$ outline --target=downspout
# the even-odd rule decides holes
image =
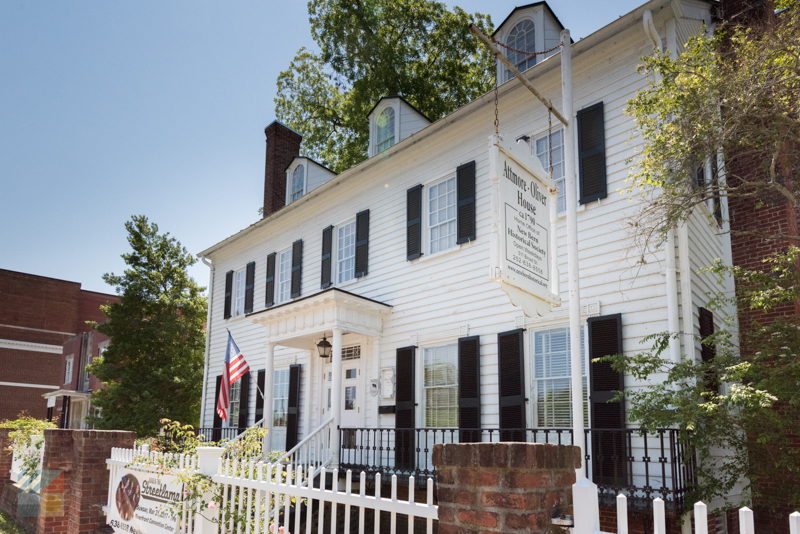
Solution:
[[[681,358],[681,352],[680,339],[677,335],[680,328],[680,320],[678,300],[678,292],[677,269],[675,253],[675,247],[676,237],[674,228],[670,228],[667,233],[665,248],[666,284],[667,316],[669,337],[669,355],[673,362],[679,362]],[[654,24],[652,11],[648,9],[644,11],[642,20],[645,33],[650,40],[655,51],[662,52],[662,40]]]
[[[212,315],[213,293],[213,285],[215,270],[214,264],[205,257],[201,257],[201,262],[210,268],[208,292],[208,301],[206,327],[206,335],[205,346],[203,383],[201,403],[201,409],[199,422],[201,427],[203,427],[206,410],[206,400],[209,368],[210,364],[210,330]]]

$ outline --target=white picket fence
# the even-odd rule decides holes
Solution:
[[[628,523],[628,509],[626,496],[621,494],[616,497],[616,506],[617,528],[615,533],[603,532],[599,530],[599,512],[597,486],[585,479],[573,485],[573,495],[575,519],[575,525],[571,534],[629,534]],[[665,502],[660,498],[654,498],[653,503],[653,534],[667,534]],[[708,511],[706,503],[696,502],[693,509],[694,534],[709,534],[708,525]],[[743,507],[738,510],[739,522],[739,534],[756,534],[753,511],[747,507]],[[800,534],[800,512],[794,512],[789,517],[790,534]]]
[[[222,448],[198,448],[198,456],[153,453],[143,449],[113,449],[111,458],[107,460],[110,479],[106,510],[107,517],[112,517],[112,507],[116,505],[113,481],[117,481],[122,469],[141,473],[142,477],[167,474],[172,469],[180,469],[186,473],[198,473],[210,476],[222,489],[222,502],[216,502],[216,497],[210,494],[203,499],[181,508],[178,530],[179,534],[296,534],[356,533],[396,533],[400,527],[410,534],[417,532],[432,534],[439,508],[434,503],[434,487],[432,478],[427,480],[423,502],[416,502],[415,479],[411,477],[400,485],[396,476],[392,476],[389,496],[382,496],[380,475],[375,475],[373,494],[366,494],[367,478],[364,472],[357,474],[358,479],[354,481],[352,472],[348,470],[340,482],[339,470],[327,470],[316,465],[302,466],[280,463],[271,464],[253,460],[222,459]],[[398,497],[399,490],[403,492],[402,498]]]

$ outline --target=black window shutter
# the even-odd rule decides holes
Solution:
[[[291,298],[299,297],[301,294],[302,264],[303,240],[296,240],[292,246],[292,256],[291,279]]]
[[[275,273],[276,253],[272,252],[267,256],[266,273],[266,283],[265,290],[266,294],[265,301],[265,306],[268,307],[274,305],[275,283]]]
[[[407,190],[407,235],[406,239],[407,253],[407,260],[413,260],[419,258],[422,254],[422,185],[418,185]]]
[[[414,469],[415,431],[416,416],[415,387],[415,357],[416,347],[411,347],[398,348],[396,352],[396,379],[395,442],[395,458],[396,468],[403,471],[409,471]]]
[[[224,319],[227,319],[231,317],[232,290],[233,280],[233,276],[234,272],[231,270],[226,273],[225,278],[225,290],[224,313]]]
[[[523,329],[518,329],[498,334],[499,402],[500,430],[500,441],[525,441],[526,415],[525,410],[524,353]]]
[[[222,378],[222,374],[216,377],[216,383],[215,392],[212,405],[213,407],[213,415],[212,434],[210,437],[210,441],[219,441],[221,437],[222,420],[217,411],[217,405]]]
[[[603,101],[576,112],[577,114],[579,167],[580,204],[583,204],[607,197],[604,116]]]
[[[286,450],[288,451],[298,443],[299,427],[299,412],[300,390],[301,364],[290,365],[289,372],[289,383],[287,413]]]
[[[369,226],[370,214],[369,210],[360,211],[356,216],[356,232],[354,270],[354,276],[357,278],[367,275],[368,271],[369,235]]]
[[[459,416],[458,421],[460,430],[459,435],[459,442],[481,442],[481,417],[480,394],[480,336],[471,336],[458,339],[458,400]]]
[[[456,172],[457,180],[457,229],[456,244],[468,242],[476,239],[476,165],[474,160],[458,167]]]
[[[321,279],[320,281],[321,289],[326,289],[332,285],[332,256],[333,226],[329,226],[323,230],[322,235],[321,268]]]
[[[253,300],[255,276],[255,261],[248,263],[246,267],[245,301],[244,306],[244,313],[251,313],[253,310]]]
[[[626,484],[628,472],[627,441],[625,431],[625,414],[624,401],[612,401],[618,391],[624,391],[624,375],[613,369],[609,362],[597,362],[591,361],[589,383],[590,391],[592,440],[591,454],[594,483]],[[589,352],[590,360],[622,353],[622,323],[620,314],[592,317],[587,320]]]
[[[263,393],[265,385],[265,370],[263,369],[258,371],[257,376],[257,384],[255,408],[255,413],[254,422],[258,422],[262,420],[264,416],[264,400]]]
[[[241,382],[240,391],[239,416],[237,426],[241,429],[249,427],[249,404],[250,374],[249,372],[243,375],[240,379]]]
[[[703,307],[699,307],[699,332],[701,339],[701,359],[703,363],[710,363],[716,355],[716,348],[713,343],[704,341],[707,337],[713,335],[715,331],[713,312]],[[706,378],[705,383],[708,390],[712,392],[718,392],[720,384],[716,373],[711,369],[706,370]]]

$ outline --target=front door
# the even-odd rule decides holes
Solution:
[[[342,361],[341,419],[338,425],[343,428],[352,428],[361,426],[363,419],[363,394],[361,382],[361,372],[360,359]],[[332,365],[328,363],[324,366],[323,381],[323,417],[327,417],[331,412]]]

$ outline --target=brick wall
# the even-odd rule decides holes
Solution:
[[[0,453],[0,508],[10,514],[36,534],[91,534],[106,524],[102,508],[106,503],[109,475],[104,461],[109,458],[112,447],[132,448],[136,433],[124,431],[71,430],[47,429],[45,433],[44,455],[42,469],[42,489],[38,498],[38,516],[33,517],[18,504],[35,499],[35,495],[25,494],[9,483],[10,456]],[[0,446],[6,447],[8,430],[0,429]]]
[[[99,309],[100,304],[118,299],[114,295],[82,290],[79,283],[0,269],[0,325],[0,339],[51,345],[60,352],[42,352],[1,348],[0,353],[0,375],[3,381],[30,384],[53,385],[57,388],[63,383],[65,361],[60,348],[64,342],[78,333],[90,330],[87,320],[102,321],[105,317]],[[23,410],[34,417],[43,418],[47,415],[46,402],[41,396],[49,389],[11,386],[0,386],[0,420],[17,418]],[[79,362],[77,352],[75,366]]]
[[[439,507],[439,534],[449,534],[467,532],[543,533],[552,532],[551,519],[554,515],[571,514],[572,495],[571,487],[575,480],[575,469],[580,468],[580,453],[577,447],[524,443],[476,443],[435,445],[433,455],[433,463],[437,470],[437,495]]]

